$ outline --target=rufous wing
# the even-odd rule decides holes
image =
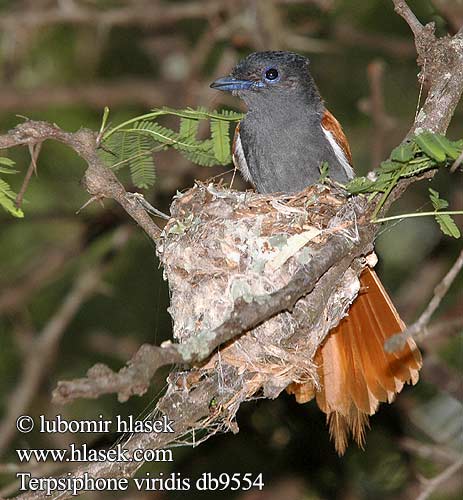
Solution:
[[[329,334],[316,353],[315,362],[317,363],[320,387],[317,391],[311,383],[299,384],[291,384],[287,390],[295,395],[297,401],[303,403],[315,397],[319,407],[326,414],[331,436],[334,441],[337,452],[341,455],[345,452],[349,434],[363,447],[368,416],[375,413],[380,402],[392,402],[406,382],[414,384],[418,381],[418,373],[421,366],[421,356],[414,341],[410,338],[401,352],[387,353],[384,348],[384,342],[393,335],[404,330],[405,326],[375,272],[367,267],[360,276],[361,287],[360,292],[350,308],[347,316]]]
[[[352,155],[349,143],[341,126],[339,122],[329,110],[325,110],[322,119],[321,123],[323,128],[328,131],[332,134],[334,139],[343,151],[349,164],[352,165]]]

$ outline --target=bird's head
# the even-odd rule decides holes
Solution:
[[[301,98],[313,104],[321,103],[321,99],[317,88],[309,72],[309,59],[305,57],[292,52],[274,51],[252,53],[238,63],[229,76],[218,79],[211,84],[211,88],[223,91],[229,91],[243,99],[249,107],[258,102],[262,104],[289,100],[297,101]]]

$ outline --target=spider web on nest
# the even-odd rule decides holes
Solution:
[[[197,183],[192,189],[176,197],[171,207],[172,217],[166,225],[157,251],[169,284],[174,337],[180,343],[219,326],[229,317],[238,298],[248,301],[259,300],[287,285],[301,266],[310,266],[315,250],[319,251],[329,234],[338,233],[354,244],[358,241],[356,213],[358,199],[346,199],[341,191],[324,185],[313,186],[295,195],[267,195],[229,190],[217,185]],[[211,404],[211,415],[173,441],[179,445],[197,445],[215,433],[237,429],[234,419],[241,403],[261,397],[275,398],[292,382],[311,382],[317,388],[318,380],[313,359],[316,351],[325,336],[342,318],[359,291],[358,267],[350,268],[338,278],[335,288],[314,317],[314,308],[311,299],[316,290],[299,299],[292,311],[283,311],[221,347],[201,366],[185,372],[176,370],[169,375],[167,393],[184,391],[186,400],[188,390],[209,374],[216,374],[222,403],[216,408]],[[150,419],[160,410],[155,410]],[[297,336],[297,343],[291,342]]]

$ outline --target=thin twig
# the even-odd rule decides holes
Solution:
[[[424,338],[429,334],[427,326],[432,316],[440,304],[459,272],[463,266],[463,249],[451,268],[439,284],[435,287],[433,296],[430,302],[417,321],[403,332],[393,336],[386,341],[385,348],[388,352],[393,352],[402,349],[407,339],[411,337],[420,340]]]
[[[445,320],[440,320],[432,324],[427,327],[427,333],[426,338],[429,339],[440,337],[444,335],[449,336],[456,334],[463,330],[463,317],[454,318]]]
[[[24,9],[19,15],[15,12],[4,14],[0,20],[0,28],[7,29],[13,27],[25,27],[29,29],[35,29],[43,26],[48,27],[57,24],[86,25],[99,25],[109,27],[139,25],[137,26],[161,27],[187,19],[204,18],[215,13],[219,14],[224,8],[228,2],[221,0],[204,0],[177,5],[173,4],[161,5],[152,2],[142,3],[143,8],[136,8],[132,6],[126,6],[118,8],[105,9],[87,8],[75,2],[72,9],[63,9],[59,7],[47,8]]]
[[[405,214],[401,214],[393,216],[378,218],[372,221],[374,223],[382,223],[394,220],[398,220],[419,217],[429,216],[448,215],[463,215],[463,211],[432,211],[428,212],[418,212]]]
[[[141,205],[146,211],[152,215],[159,217],[165,220],[170,220],[170,216],[167,215],[161,211],[152,206],[144,197],[141,193],[127,193],[127,197],[141,204]]]
[[[373,122],[373,140],[371,148],[371,163],[375,168],[384,159],[386,131],[391,127],[391,119],[387,114],[385,110],[383,86],[384,67],[384,62],[380,60],[375,60],[368,65],[367,72],[370,88],[370,96],[368,100],[368,112]]]
[[[451,268],[438,286],[437,285],[434,291],[434,295],[430,302],[416,323],[417,330],[422,330],[429,322],[431,317],[434,313],[449,289],[459,272],[463,266],[463,249]]]
[[[2,85],[2,98],[0,102],[0,110],[4,112],[10,111],[15,112],[22,110],[46,109],[50,106],[67,106],[79,103],[100,111],[102,107],[107,106],[114,107],[130,103],[150,107],[155,103],[169,102],[171,96],[180,91],[181,87],[172,83],[168,86],[158,80],[138,78],[125,78],[114,81],[96,81],[82,85],[75,84],[71,85],[56,85],[38,86],[25,90],[19,89],[10,85]],[[196,84],[192,86],[196,88]]]
[[[405,437],[400,440],[399,444],[401,448],[417,456],[426,460],[431,460],[434,462],[446,464],[453,463],[459,458],[459,454],[450,448],[439,445],[421,442],[409,437]]]
[[[38,143],[34,146],[30,146],[31,154],[31,161],[29,167],[27,171],[22,185],[16,197],[15,202],[15,207],[20,208],[22,204],[24,196],[30,181],[33,173],[37,173],[37,160],[41,150],[42,143]]]
[[[463,162],[463,151],[456,160],[455,160],[450,169],[450,173],[452,173],[456,172],[456,171]]]
[[[418,120],[417,119],[420,108],[422,95],[423,91],[424,83],[426,79],[426,59],[425,57],[423,64],[423,72],[419,76],[420,81],[421,79],[420,86],[415,113],[414,121]]]
[[[74,286],[67,296],[58,310],[32,344],[24,362],[22,378],[18,385],[14,389],[8,404],[6,413],[3,420],[0,424],[0,452],[6,451],[6,447],[14,436],[16,428],[16,419],[26,411],[31,401],[36,394],[44,375],[50,364],[52,356],[63,333],[81,306],[96,290],[100,282],[101,273],[96,269],[91,269],[80,275]]]
[[[407,4],[405,0],[392,0],[394,4],[395,10],[407,23],[410,27],[416,39],[420,34],[423,26],[419,21],[415,15]]]
[[[63,268],[82,250],[80,242],[81,236],[81,231],[76,229],[74,233],[73,238],[68,241],[64,247],[45,251],[43,254],[33,260],[30,265],[26,265],[22,275],[13,284],[2,282],[0,297],[0,315],[7,313],[11,314],[20,310],[33,294],[37,292],[54,278],[58,274],[63,271]]]
[[[16,427],[16,419],[26,411],[31,401],[36,394],[44,375],[49,367],[58,344],[66,329],[84,302],[101,288],[101,278],[108,266],[107,254],[112,255],[115,250],[119,250],[128,240],[131,228],[123,227],[114,233],[111,251],[101,256],[99,265],[90,268],[80,273],[71,289],[56,312],[50,319],[31,345],[23,364],[23,375],[17,387],[13,390],[4,419],[0,424],[0,453],[5,450],[6,446],[14,436]]]
[[[221,417],[220,412],[211,416],[210,402],[213,396],[219,407],[230,399],[230,394],[219,390],[218,374],[213,373],[206,376],[198,385],[179,391],[170,391],[157,403],[157,410],[173,422],[174,433],[166,432],[134,433],[124,444],[129,456],[137,449],[165,449],[196,428],[203,430],[207,426],[206,419],[211,426],[214,421],[220,421]],[[131,477],[142,464],[134,460],[121,462],[107,461],[96,461],[85,463],[73,470],[73,477],[80,477],[85,473],[94,478]],[[48,499],[44,491],[36,490],[31,490],[15,497],[22,500],[29,500]],[[238,376],[236,370],[230,370],[229,366],[224,375],[226,384],[238,387],[237,380]],[[59,492],[58,499],[75,498],[70,490]]]
[[[437,38],[434,33],[435,29],[434,23],[430,23],[424,26],[420,23],[407,4],[405,0],[392,0],[396,11],[409,25],[414,35],[419,65],[422,69],[421,78],[425,77],[430,86],[425,102],[417,116],[407,138],[424,130],[435,132],[445,133],[453,114],[439,114],[438,109],[454,109],[460,101],[463,89],[463,72],[457,70],[463,66],[462,33],[458,33],[452,37],[442,38]],[[423,69],[426,63],[426,75]]]
[[[420,494],[417,498],[417,500],[426,500],[435,492],[438,487],[444,483],[461,468],[463,467],[463,458],[460,458],[442,472],[433,478],[425,481],[425,488]]]

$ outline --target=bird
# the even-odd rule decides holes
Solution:
[[[328,109],[309,70],[310,62],[307,57],[289,51],[266,51],[252,53],[238,63],[229,75],[215,80],[209,87],[222,91],[230,92],[244,101],[247,109],[245,116],[236,126],[232,149],[233,162],[244,178],[260,193],[295,193],[319,182],[321,165],[328,163],[329,178],[344,185],[355,176],[350,145],[340,124]],[[409,338],[400,352],[385,352],[384,342],[393,335],[404,330],[405,326],[384,287],[375,272],[367,266],[360,276],[360,292],[350,307],[348,313],[328,335],[317,351],[315,357],[319,381],[317,385],[310,381],[291,384],[287,389],[300,404],[315,399],[320,409],[325,413],[331,438],[339,455],[345,454],[350,435],[360,447],[364,448],[368,418],[376,412],[381,402],[391,403],[406,383],[417,383],[422,362],[421,355],[413,339]]]

